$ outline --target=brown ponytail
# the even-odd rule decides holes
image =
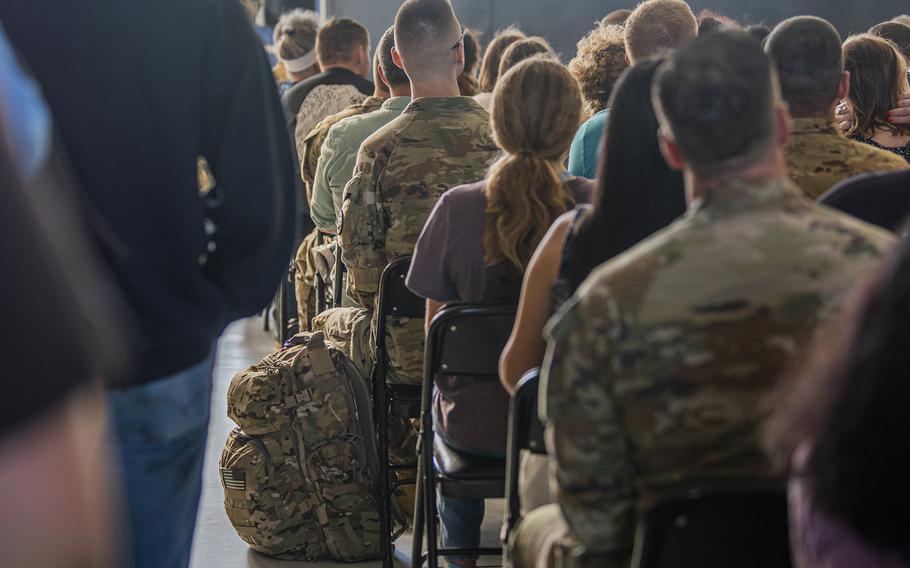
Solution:
[[[487,202],[484,239],[485,261],[489,266],[504,261],[520,272],[524,271],[534,251],[554,220],[575,204],[562,179],[562,161],[582,120],[582,96],[577,82],[563,65],[551,58],[533,58],[520,63],[500,78],[494,93],[492,122],[495,140],[505,153],[491,168],[486,187]]]

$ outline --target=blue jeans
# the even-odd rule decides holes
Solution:
[[[485,511],[485,503],[484,499],[476,500],[465,500],[446,497],[437,492],[438,500],[438,511],[440,519],[442,548],[479,548],[481,540],[481,528]],[[448,559],[467,559],[476,558],[476,556],[464,555],[453,555]]]
[[[123,494],[132,542],[129,554],[133,568],[184,568],[188,566],[197,510],[202,488],[202,469],[210,413],[214,349],[206,361],[169,377],[131,389],[114,391],[109,394],[112,420],[124,485]]]

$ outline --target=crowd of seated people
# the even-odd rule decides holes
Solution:
[[[638,527],[649,509],[689,488],[754,483],[789,491],[792,558],[798,568],[909,567],[910,547],[901,514],[910,504],[907,414],[910,270],[910,17],[904,15],[844,38],[829,21],[809,15],[749,26],[714,11],[695,13],[685,0],[652,0],[608,14],[582,38],[566,64],[547,40],[510,26],[487,39],[462,25],[450,0],[405,0],[372,50],[367,28],[351,18],[321,19],[295,2],[267,17],[263,2],[185,0],[185,23],[161,38],[165,16],[139,0],[75,9],[60,0],[0,4],[0,146],[7,234],[21,231],[35,246],[3,252],[15,270],[5,286],[25,303],[6,302],[7,332],[46,297],[45,317],[4,350],[10,360],[37,358],[35,342],[86,328],[58,357],[73,369],[55,397],[25,397],[27,380],[59,384],[48,364],[14,370],[13,399],[0,426],[0,478],[30,489],[56,472],[28,478],[40,459],[9,440],[20,434],[60,464],[78,435],[88,446],[68,484],[70,500],[49,491],[32,523],[18,523],[0,506],[0,526],[19,543],[3,540],[0,565],[22,565],[41,530],[78,532],[30,566],[187,567],[200,488],[216,340],[227,324],[263,308],[293,263],[301,331],[322,332],[368,380],[374,365],[378,318],[383,316],[389,383],[422,385],[426,333],[435,316],[449,303],[516,305],[516,321],[499,361],[499,381],[450,374],[433,377],[432,410],[435,435],[467,457],[502,458],[506,453],[509,397],[527,372],[540,369],[540,418],[546,430],[546,455],[522,455],[519,471],[522,517],[509,535],[505,558],[514,567],[630,566]],[[485,501],[437,496],[443,548],[479,549]],[[425,320],[379,313],[379,285],[385,267],[402,256],[412,256],[405,286],[426,304]],[[417,455],[414,423],[388,418],[393,461],[409,464]],[[67,192],[86,225],[42,219],[48,189]],[[62,66],[32,29],[59,25],[61,47],[82,54],[83,67]],[[120,510],[101,491],[104,444],[119,469]],[[317,314],[316,279],[344,278],[342,298]],[[93,249],[81,278],[33,282],[72,268],[62,252]],[[113,417],[109,440],[99,428],[103,397]],[[123,524],[122,551],[98,534]],[[129,31],[106,25],[127,14],[143,24]],[[68,176],[41,176],[57,158]],[[448,557],[451,565],[474,568],[476,557]],[[24,250],[50,272],[32,275]],[[303,212],[311,230],[294,232],[294,217]],[[343,264],[346,272],[318,273],[324,262]],[[196,163],[206,163],[205,192],[196,178]],[[67,510],[50,523],[55,499]]]

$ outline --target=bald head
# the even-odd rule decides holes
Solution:
[[[673,49],[698,36],[698,22],[689,5],[681,0],[649,0],[640,4],[626,21],[625,38],[626,51],[630,60],[633,64],[644,59]]]
[[[448,0],[407,0],[400,8],[395,19],[394,36],[396,49],[405,70],[412,81],[431,81],[450,76],[456,77],[462,73],[464,62],[461,27]]]

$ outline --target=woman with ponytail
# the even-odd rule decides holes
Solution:
[[[579,85],[566,68],[553,58],[534,58],[521,62],[500,78],[496,86],[491,120],[495,139],[503,154],[484,181],[448,190],[438,201],[416,245],[407,285],[412,291],[427,300],[427,323],[446,302],[515,303],[519,296],[522,277],[536,247],[556,219],[575,205],[589,200],[593,185],[587,180],[567,176],[563,164],[572,139],[581,122],[583,102]],[[438,435],[453,448],[479,456],[500,457],[505,455],[508,395],[498,383],[444,375],[435,380],[434,411]],[[443,498],[439,504],[444,547],[479,548],[484,502]],[[474,567],[474,559],[459,559],[454,562],[463,567]]]

